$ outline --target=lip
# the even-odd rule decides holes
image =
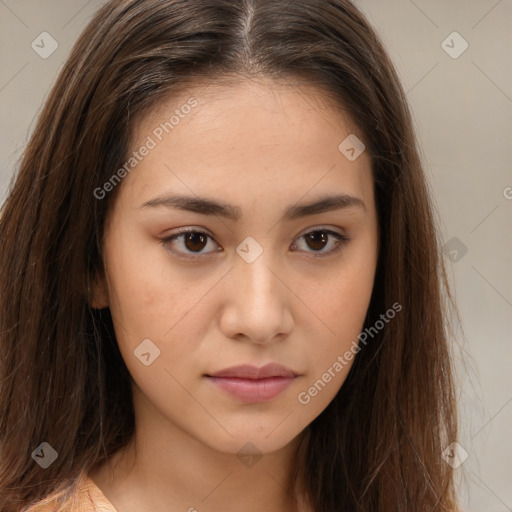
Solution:
[[[246,379],[262,379],[274,377],[287,377],[292,378],[297,376],[298,374],[292,370],[282,365],[275,363],[270,363],[259,368],[255,366],[246,364],[237,366],[230,367],[209,375],[207,376],[225,378],[230,377]]]
[[[293,381],[298,375],[295,371],[276,363],[270,363],[260,368],[250,365],[242,365],[231,367],[205,376],[215,387],[219,388],[234,398],[247,403],[258,403],[271,400],[283,392]]]

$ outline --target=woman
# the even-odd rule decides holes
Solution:
[[[0,351],[2,378],[0,392],[0,510],[102,510],[122,512],[167,510],[366,511],[456,511],[453,470],[441,455],[458,436],[443,292],[450,299],[428,190],[403,89],[380,41],[361,13],[347,0],[245,0],[113,0],[104,5],[80,36],[41,114],[1,215]]]

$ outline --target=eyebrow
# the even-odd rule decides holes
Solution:
[[[173,195],[160,196],[147,201],[140,205],[138,209],[163,207],[189,211],[205,215],[217,215],[236,222],[242,217],[242,210],[238,207],[207,198],[172,194]],[[325,196],[313,202],[303,204],[290,206],[284,213],[283,218],[287,222],[308,216],[341,209],[359,209],[365,212],[367,211],[366,206],[362,199],[347,194]]]

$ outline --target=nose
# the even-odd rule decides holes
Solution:
[[[255,343],[263,344],[278,341],[282,339],[291,332],[294,322],[291,308],[294,294],[286,284],[286,280],[280,266],[271,257],[270,250],[265,250],[255,261],[249,263],[237,255],[234,260],[234,265],[225,284],[227,291],[227,298],[222,311],[220,323],[221,329],[226,336],[233,339],[247,338]]]

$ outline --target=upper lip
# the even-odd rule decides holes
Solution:
[[[261,379],[275,377],[287,377],[292,378],[297,376],[298,374],[292,370],[282,365],[275,363],[270,363],[259,368],[252,365],[240,365],[227,368],[212,374],[207,375],[211,377],[230,377],[252,379]]]

